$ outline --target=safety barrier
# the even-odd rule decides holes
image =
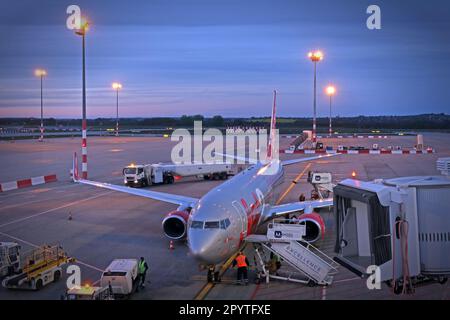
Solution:
[[[419,150],[371,150],[367,149],[359,150],[310,150],[306,149],[302,150],[292,150],[287,149],[283,150],[280,150],[280,153],[291,154],[349,154],[379,154],[383,155],[388,154],[404,154],[402,155],[409,154],[428,154],[437,152],[433,149]]]
[[[2,183],[0,183],[0,192],[3,192],[33,186],[57,181],[57,178],[55,174],[51,174],[53,175],[40,176],[27,179],[20,180]]]

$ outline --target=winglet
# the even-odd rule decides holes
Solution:
[[[78,165],[77,154],[78,153],[74,152],[73,162],[72,173],[72,178],[74,182],[77,182],[79,178],[78,173]]]
[[[274,150],[275,146],[276,148],[275,140],[276,120],[276,98],[277,92],[278,91],[274,90],[273,99],[273,103],[270,128],[270,133],[267,151],[267,160],[271,161],[275,153]]]

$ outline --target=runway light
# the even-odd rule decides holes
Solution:
[[[351,175],[353,178],[356,177],[356,172],[354,171],[352,171]]]

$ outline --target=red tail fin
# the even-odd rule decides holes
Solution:
[[[274,149],[275,145],[275,140],[276,120],[276,100],[277,92],[278,91],[274,90],[273,99],[273,103],[270,128],[270,133],[267,151],[267,160],[272,160],[272,158],[275,153],[273,149]]]

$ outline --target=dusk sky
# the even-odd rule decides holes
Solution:
[[[280,116],[312,117],[313,64],[307,58],[308,51],[318,48],[324,52],[324,60],[318,64],[318,116],[328,116],[328,99],[324,93],[325,86],[331,82],[337,86],[333,113],[340,116],[363,115],[399,115],[429,113],[450,113],[450,0],[413,1],[409,0],[369,1],[364,0],[316,1],[178,0],[105,1],[57,0],[1,0],[0,8],[0,117],[40,117],[39,81],[33,74],[34,68],[43,67],[49,72],[44,81],[45,117],[81,118],[81,38],[66,28],[66,6],[77,3],[91,24],[87,37],[87,114],[89,118],[115,116],[115,95],[110,83],[118,81],[124,85],[120,95],[120,116],[125,117],[179,116],[186,114],[237,116],[269,116],[273,89],[279,91],[278,112]],[[382,30],[370,30],[366,28],[367,8],[371,3],[381,7]]]

